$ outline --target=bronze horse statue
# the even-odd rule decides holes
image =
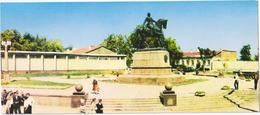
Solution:
[[[163,19],[158,19],[160,20],[154,22],[156,23],[151,26],[153,27],[148,27],[143,25],[137,28],[136,31],[139,37],[137,38],[139,38],[138,43],[139,43],[138,48],[143,49],[143,48],[147,48],[148,46],[148,38],[150,38],[155,39],[153,44],[153,48],[157,48],[159,47],[164,48],[166,44],[165,45],[164,35],[162,29],[166,29],[167,27],[167,20]]]

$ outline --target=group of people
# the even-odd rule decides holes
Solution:
[[[255,72],[257,73],[253,75],[255,76],[251,77],[254,79],[254,89],[257,90],[257,87],[259,79],[259,72]],[[237,90],[239,89],[239,79],[238,72],[234,77],[235,81],[234,79],[234,89]]]
[[[103,107],[102,100],[100,94],[100,90],[97,80],[93,80],[92,84],[92,86],[93,84],[92,89],[89,96],[90,96],[91,99],[89,100],[91,100],[90,103],[87,103],[87,99],[83,98],[81,98],[80,103],[80,112],[83,113],[103,113]],[[86,111],[87,109],[88,106],[89,108],[88,110],[90,111]]]
[[[34,100],[30,95],[30,93],[23,94],[25,93],[21,92],[20,93],[17,89],[15,92],[11,91],[7,91],[5,88],[2,92],[1,101],[2,107],[4,107],[4,112],[5,110],[6,114],[23,114],[21,113],[27,114],[31,114],[32,112],[32,106],[34,102]]]

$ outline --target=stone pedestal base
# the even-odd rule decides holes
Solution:
[[[169,91],[163,91],[165,92],[161,92],[159,97],[161,102],[164,106],[176,106],[177,104],[177,97],[175,93],[173,92],[175,91],[171,91],[167,92]]]
[[[169,74],[173,73],[171,71],[170,60],[168,51],[161,49],[152,49],[150,50],[136,51],[133,55],[133,64],[131,65],[132,71],[131,69],[131,74],[136,75],[142,75],[144,74],[149,75],[160,74],[158,75],[165,74]]]
[[[171,74],[172,72],[171,73],[171,68],[170,67],[162,68],[156,68],[148,67],[150,68],[147,67],[145,68],[132,68],[131,74],[138,75],[160,75],[164,74],[162,75],[167,74]]]
[[[74,108],[81,106],[80,105],[80,99],[83,99],[81,98],[86,99],[86,96],[84,92],[74,92],[72,96],[71,97],[71,107]]]

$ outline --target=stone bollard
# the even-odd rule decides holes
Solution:
[[[174,91],[172,91],[172,85],[168,84],[166,86],[165,84],[165,89],[167,90],[165,90],[162,92],[161,92],[159,97],[161,102],[164,106],[176,106],[177,104],[177,97]]]
[[[80,105],[80,99],[83,98],[85,99],[86,98],[85,93],[85,92],[81,90],[83,90],[83,86],[79,84],[78,83],[75,87],[76,93],[75,91],[71,97],[71,107],[74,108],[81,106]]]

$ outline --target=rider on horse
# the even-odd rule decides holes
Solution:
[[[152,19],[154,18],[152,18],[150,13],[147,13],[147,16],[143,24],[143,25],[147,27],[150,31],[150,33],[152,29],[153,30],[155,24],[153,24],[157,22],[154,20]]]

